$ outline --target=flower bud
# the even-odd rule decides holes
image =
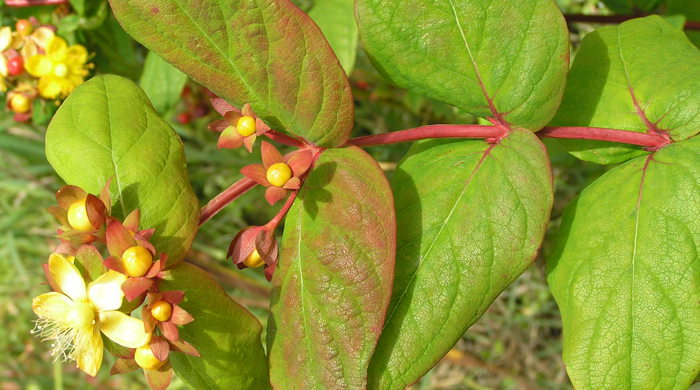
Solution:
[[[154,303],[151,307],[151,314],[157,321],[164,322],[169,320],[172,314],[172,304],[163,300],[159,301]]]
[[[12,111],[16,113],[22,114],[28,112],[30,108],[30,100],[24,95],[20,93],[16,93],[11,97],[9,106]]]
[[[15,27],[17,32],[22,36],[27,36],[31,34],[33,30],[33,28],[31,24],[28,20],[24,19],[21,19],[16,22],[16,26]]]
[[[245,116],[245,115],[238,119],[236,127],[237,130],[240,135],[246,137],[255,134],[256,130],[256,119],[251,116]]]
[[[68,210],[67,214],[67,218],[70,225],[73,229],[84,232],[94,230],[94,227],[91,223],[88,214],[86,206],[86,202],[87,198],[82,198],[71,205]],[[16,97],[21,95],[15,95]]]
[[[277,163],[270,166],[267,170],[266,174],[266,178],[270,184],[276,187],[282,187],[291,179],[292,175],[292,170],[287,164],[283,163]]]
[[[263,265],[264,261],[260,255],[257,249],[255,249],[243,262],[244,265],[251,268],[255,268]]]
[[[145,275],[151,267],[153,262],[153,256],[149,250],[142,246],[137,245],[129,248],[124,251],[122,255],[122,261],[124,269],[130,277],[140,277]]]
[[[157,359],[151,349],[149,344],[145,344],[135,350],[134,357],[137,364],[142,368],[148,370],[157,370],[165,364],[165,361],[161,361]]]

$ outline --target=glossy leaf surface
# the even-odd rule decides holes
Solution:
[[[180,353],[170,354],[170,360],[177,375],[192,389],[219,389],[262,390],[270,388],[267,363],[261,340],[262,326],[251,313],[231,299],[225,291],[206,272],[193,265],[184,263],[169,272],[166,280],[160,284],[162,290],[180,290],[185,292],[185,300],[179,305],[194,317],[194,321],[180,328],[180,337],[194,346],[202,356],[195,357]]]
[[[309,11],[309,15],[317,24],[333,49],[347,75],[352,72],[357,54],[358,30],[354,14],[354,0],[322,0],[316,2],[313,8]]]
[[[667,147],[652,155],[639,157],[611,170],[583,191],[578,200],[569,206],[565,214],[555,253],[549,260],[548,282],[562,314],[564,330],[564,359],[570,377],[576,389],[687,389],[700,371],[700,268],[697,249],[700,245],[700,138],[696,137]]]
[[[111,0],[112,10],[130,35],[201,84],[240,108],[246,103],[273,128],[286,131],[321,146],[337,146],[345,142],[353,126],[353,104],[348,81],[332,50],[319,29],[308,16],[286,0],[178,0],[159,2],[148,0]]]
[[[450,141],[438,140],[421,143],[415,146],[399,167],[392,180],[396,206],[398,228],[396,270],[392,300],[384,329],[370,366],[370,389],[403,389],[417,380],[445,355],[463,334],[483,313],[497,296],[528,267],[541,243],[552,205],[552,180],[547,154],[536,136],[525,130],[515,130],[497,146],[475,140]]]
[[[114,215],[123,218],[138,207],[141,211],[141,229],[156,228],[152,241],[158,251],[169,254],[169,264],[173,264],[183,258],[197,231],[199,211],[198,202],[189,183],[182,142],[169,125],[162,120],[150,104],[144,92],[132,82],[119,76],[106,75],[96,77],[77,88],[61,106],[48,127],[46,138],[46,157],[56,171],[67,183],[79,186],[93,194],[99,194],[106,182],[111,179],[112,199],[115,203],[112,209]]]
[[[538,130],[550,121],[560,103],[568,67],[569,44],[566,24],[557,6],[550,0],[502,1],[480,0],[357,0],[357,15],[361,36],[366,50],[380,70],[399,85],[429,97],[447,102],[477,116],[498,118],[521,127]]]
[[[668,132],[673,140],[683,140],[700,132],[700,52],[687,38],[682,31],[675,28],[658,16],[652,16],[645,18],[632,20],[617,26],[608,26],[586,35],[572,67],[563,103],[553,125],[601,127],[642,132],[655,128]],[[646,153],[641,147],[597,141],[563,141],[565,145],[577,158],[603,164],[618,163]]]
[[[394,265],[396,227],[392,193],[381,169],[371,157],[356,147],[324,151],[304,183],[297,200],[287,216],[282,244],[280,264],[274,276],[271,315],[268,325],[268,345],[272,383],[276,390],[327,389],[358,389],[366,387],[368,364],[381,331],[390,297]]]
[[[142,75],[140,79],[139,84],[149,98],[156,111],[162,115],[167,113],[180,99],[182,90],[187,80],[187,76],[177,69],[165,61],[154,52],[149,52],[146,58]]]

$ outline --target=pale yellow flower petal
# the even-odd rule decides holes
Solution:
[[[63,90],[63,86],[66,81],[59,78],[51,76],[43,76],[39,81],[38,88],[42,97],[49,99],[55,99],[59,98]]]
[[[121,289],[122,284],[126,281],[127,277],[123,274],[110,270],[102,275],[94,281],[88,286],[88,296],[90,301],[98,311],[108,311],[120,309],[124,295]]]
[[[39,46],[43,48],[46,48],[49,42],[54,38],[55,34],[50,28],[44,27],[40,27],[31,35],[31,39]]]
[[[37,44],[32,40],[27,40],[20,50],[20,54],[21,54],[23,58],[27,59],[39,54],[39,52]]]
[[[86,48],[84,46],[75,44],[69,47],[66,53],[67,59],[67,63],[73,66],[78,65],[76,66],[81,66],[87,61],[88,55]]]
[[[142,346],[149,340],[149,334],[145,332],[143,321],[118,311],[99,312],[99,327],[102,332],[113,341],[120,345],[130,348],[136,348]]]
[[[72,300],[65,295],[57,292],[49,292],[35,297],[32,302],[32,309],[38,317],[48,319],[62,323],[66,321],[66,316],[70,309],[73,303]]]
[[[85,281],[79,272],[77,268],[61,255],[55,253],[50,256],[48,263],[49,272],[55,284],[60,291],[69,297],[74,300],[83,300],[87,298]]]
[[[94,325],[89,331],[81,332],[77,335],[75,345],[75,350],[74,352],[77,366],[87,374],[93,377],[95,377],[101,365],[103,356],[103,343],[99,328]]]
[[[55,35],[48,43],[46,47],[46,51],[47,55],[52,61],[57,62],[62,62],[66,58],[67,50],[67,44],[65,40]]]
[[[0,28],[0,52],[4,51],[9,47],[12,42],[13,37],[12,36],[12,31],[10,27],[9,26],[5,26],[5,27]]]
[[[36,77],[40,77],[51,73],[53,69],[53,63],[47,56],[43,55],[36,55],[29,58],[25,64],[25,69],[32,75]]]
[[[1,54],[0,55],[0,76],[5,77],[7,77],[8,73],[7,60],[5,56]]]

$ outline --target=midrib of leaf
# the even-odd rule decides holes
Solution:
[[[107,110],[106,111],[108,119],[109,127],[110,141],[110,145],[109,149],[111,162],[115,173],[116,182],[119,196],[119,203],[121,206],[123,215],[126,216],[127,214],[122,194],[122,190],[121,181],[114,152],[114,143],[113,132],[112,119],[110,105],[110,100],[107,91],[107,86],[104,77],[102,80],[105,99],[106,99]]]
[[[434,237],[424,255],[420,257],[418,266],[411,276],[409,281],[394,305],[391,311],[387,316],[383,328],[386,328],[399,306],[410,287],[413,283],[417,274],[424,263],[424,259],[428,256],[434,245],[442,233],[445,227],[449,222],[453,214],[467,190],[473,178],[474,178],[485,161],[491,154],[492,150],[500,144],[495,143],[488,146],[488,147],[483,153],[480,159],[470,174],[460,194],[454,203],[447,216],[441,225],[439,230]]]
[[[493,100],[488,93],[486,89],[477,63],[473,56],[467,39],[455,6],[452,0],[448,0],[449,3],[453,12],[453,16],[456,24],[460,32],[461,37],[470,59],[472,63],[479,86],[487,102],[488,106],[494,117],[501,125],[505,125],[506,123],[504,119],[495,106]]]
[[[300,286],[301,292],[300,296],[304,331],[304,343],[308,352],[310,369],[314,367],[313,362],[313,354],[309,342],[307,316],[305,304],[305,294],[304,279],[302,267],[302,261],[301,248],[303,216],[304,211],[303,207],[299,207],[299,211],[298,215],[299,221],[297,231],[297,255],[298,261],[297,261],[300,278]]]

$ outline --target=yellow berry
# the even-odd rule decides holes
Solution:
[[[256,122],[254,117],[248,116],[242,116],[238,121],[236,127],[237,130],[240,135],[246,137],[252,135],[256,132]]]
[[[162,301],[158,301],[151,306],[151,314],[157,321],[164,322],[169,320],[171,316],[172,312],[172,305],[168,302],[160,300]]]
[[[151,349],[149,344],[145,344],[135,350],[134,357],[137,364],[144,369],[149,370],[157,370],[165,364],[165,361],[161,361],[156,358]]]
[[[32,33],[33,28],[31,24],[28,20],[24,19],[21,19],[16,22],[16,26],[15,26],[18,33],[22,36],[27,36]]]
[[[263,265],[265,263],[264,262],[256,248],[243,262],[244,265],[251,268],[255,268]]]
[[[73,229],[84,232],[94,230],[94,227],[91,223],[89,219],[88,214],[86,207],[86,197],[73,203],[69,208],[67,214],[67,218],[70,225]]]
[[[64,63],[60,63],[56,65],[55,66],[53,70],[54,75],[59,78],[63,78],[67,76],[68,72],[68,68]]]
[[[282,187],[291,179],[292,175],[291,168],[287,164],[283,163],[276,163],[269,167],[266,173],[266,177],[268,181],[271,184],[276,187]]]
[[[128,275],[134,277],[140,277],[145,275],[152,266],[153,256],[149,250],[142,246],[133,246],[124,251],[122,255],[122,263]]]
[[[16,113],[25,113],[29,111],[30,107],[30,101],[24,94],[18,93],[19,94],[14,94],[10,100],[10,109]]]

